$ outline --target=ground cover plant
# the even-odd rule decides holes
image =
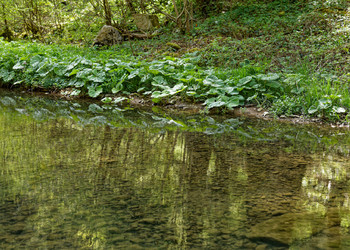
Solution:
[[[275,96],[279,96],[283,90],[279,74],[264,74],[261,68],[248,65],[232,70],[222,70],[210,68],[201,68],[198,64],[199,58],[196,53],[187,55],[182,58],[165,57],[161,60],[145,61],[119,50],[107,50],[96,53],[96,49],[79,49],[69,46],[50,46],[37,43],[15,42],[9,43],[1,40],[0,76],[4,84],[23,84],[28,86],[49,89],[57,89],[72,88],[71,95],[86,94],[92,98],[101,97],[105,94],[125,94],[138,93],[151,98],[154,103],[163,102],[176,95],[182,98],[204,103],[208,109],[219,107],[233,108],[242,105],[247,101],[265,102]],[[110,97],[104,97],[103,102],[111,102],[116,100]]]
[[[138,93],[146,98],[150,98],[155,103],[168,103],[172,98],[177,97],[187,101],[202,102],[208,110],[214,108],[220,108],[229,109],[251,103],[273,108],[276,114],[298,114],[319,115],[331,117],[338,119],[347,112],[350,102],[346,90],[341,88],[341,85],[326,76],[313,78],[300,74],[264,73],[267,69],[247,64],[233,69],[202,68],[198,64],[201,58],[198,53],[186,54],[181,58],[176,58],[168,56],[158,60],[147,61],[134,57],[121,47],[117,50],[105,50],[97,52],[95,48],[81,49],[73,46],[45,45],[38,43],[16,42],[9,43],[4,41],[0,41],[0,75],[3,85],[20,85],[55,90],[70,88],[69,95],[87,95],[93,98],[100,97],[104,103],[117,102],[125,99],[132,93]],[[118,98],[107,94],[119,94]],[[323,82],[322,87],[316,84]]]

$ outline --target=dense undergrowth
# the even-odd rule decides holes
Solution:
[[[119,94],[127,96],[132,93],[138,93],[146,97],[150,97],[154,103],[167,103],[175,97],[188,101],[203,102],[207,109],[216,108],[230,109],[250,103],[273,108],[276,114],[292,114],[321,115],[329,118],[340,119],[350,105],[348,90],[335,80],[323,75],[316,75],[312,77],[300,74],[283,73],[265,73],[266,69],[248,64],[232,69],[201,68],[198,64],[202,58],[199,53],[186,54],[181,58],[167,57],[158,60],[146,61],[131,55],[121,47],[117,50],[109,50],[97,51],[93,48],[79,48],[72,46],[45,45],[37,43],[17,42],[9,43],[1,40],[0,59],[0,77],[3,85],[21,85],[49,89],[70,89],[70,95],[86,94],[94,98],[99,97],[105,102],[117,102],[124,99],[120,95],[116,98],[105,94]]]
[[[69,89],[70,95],[88,95],[95,98],[100,98],[105,102],[116,102],[127,99],[129,94],[136,93],[157,103],[164,104],[180,99],[191,102],[202,102],[207,109],[218,108],[224,110],[252,103],[267,108],[275,115],[299,115],[323,118],[333,121],[342,121],[347,120],[350,107],[349,83],[350,59],[348,5],[347,1],[327,1],[316,4],[306,1],[274,1],[266,3],[241,4],[218,15],[212,15],[205,19],[197,21],[195,28],[187,36],[173,31],[171,25],[162,28],[163,34],[150,40],[129,42],[106,49],[100,50],[84,46],[46,45],[34,42],[8,42],[0,41],[0,80],[2,85],[9,86],[15,85],[53,89]],[[167,45],[168,42],[177,43],[180,49]],[[84,39],[89,44],[90,38]]]

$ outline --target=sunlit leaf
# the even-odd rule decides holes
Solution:
[[[123,89],[123,84],[121,83],[119,83],[115,86],[117,87],[112,88],[112,93],[115,94],[119,92]]]
[[[274,81],[279,79],[280,77],[281,76],[275,73],[270,73],[266,75],[260,75],[260,79],[264,81]]]
[[[25,68],[25,65],[24,67],[23,62],[17,62],[13,67],[14,70],[19,70]]]
[[[308,113],[311,114],[313,114],[317,112],[318,111],[318,107],[314,106],[312,106],[308,109]]]
[[[342,107],[334,107],[332,108],[333,112],[338,113],[345,113],[346,111],[346,109]]]
[[[89,87],[88,88],[88,95],[93,98],[95,98],[100,95],[103,91],[103,88],[101,86],[95,87],[96,86],[91,86]]]
[[[330,99],[322,98],[317,102],[319,102],[319,106],[318,104],[319,109],[323,109],[321,110],[328,109],[330,106],[331,108],[332,102]]]

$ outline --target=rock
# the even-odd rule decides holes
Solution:
[[[268,248],[268,245],[264,244],[260,245],[259,245],[254,249],[259,250],[264,250]]]
[[[158,18],[156,15],[138,14],[134,14],[133,17],[136,25],[140,30],[149,31],[159,27],[159,25],[160,27]]]
[[[119,32],[118,30],[113,27],[108,25],[104,25],[97,35],[94,40],[93,45],[102,46],[111,46],[117,44],[121,44],[123,40],[123,38]]]
[[[296,241],[297,241],[309,238],[327,228],[327,226],[325,223],[324,217],[319,216],[308,213],[288,213],[280,216],[274,217],[270,219],[257,224],[251,228],[251,232],[247,235],[249,239],[261,242],[269,243],[278,246],[288,247],[289,246]]]
[[[175,43],[169,42],[165,45],[169,46],[175,50],[180,50],[181,48],[181,46]]]
[[[139,223],[148,224],[156,224],[157,222],[158,221],[153,218],[144,218],[140,220],[139,219]]]

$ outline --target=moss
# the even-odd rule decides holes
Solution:
[[[169,42],[167,43],[166,44],[166,45],[171,47],[176,50],[180,50],[181,48],[181,46],[175,43]]]
[[[201,51],[201,49],[196,47],[190,49],[189,48],[188,53],[192,53],[197,51]]]
[[[169,53],[169,56],[174,57],[180,57],[180,54],[178,53]]]

